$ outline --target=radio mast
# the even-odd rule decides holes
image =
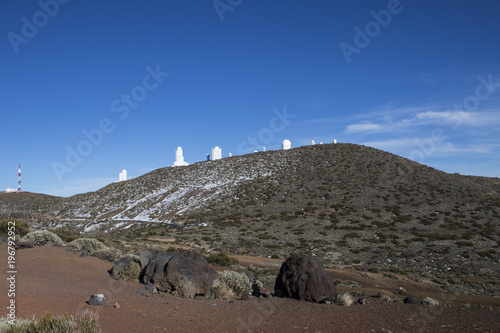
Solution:
[[[21,167],[19,163],[18,178],[18,192],[21,192]]]

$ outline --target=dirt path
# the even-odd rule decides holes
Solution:
[[[500,312],[497,308],[473,307],[466,309],[458,307],[430,307],[414,305],[383,303],[371,298],[368,305],[355,305],[348,307],[307,303],[294,300],[277,298],[263,299],[252,298],[248,301],[194,300],[156,294],[146,297],[143,286],[139,282],[131,283],[113,281],[107,272],[112,264],[90,257],[85,259],[63,248],[43,247],[18,251],[16,257],[17,272],[16,291],[17,317],[28,318],[42,315],[47,311],[57,314],[75,314],[87,309],[98,312],[103,332],[329,332],[405,332],[469,332],[473,331],[492,332],[498,329]],[[104,293],[108,302],[106,306],[91,307],[86,304],[90,294]],[[1,279],[0,305],[5,313],[8,301],[6,277]],[[7,249],[3,244],[0,248],[0,262],[7,263]],[[112,307],[118,301],[119,308]],[[4,268],[2,278],[7,273]]]

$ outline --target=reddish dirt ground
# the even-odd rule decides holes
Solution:
[[[39,248],[18,250],[16,256],[16,316],[22,318],[40,317],[47,311],[57,314],[76,314],[88,309],[99,313],[102,332],[333,332],[498,332],[500,325],[499,298],[460,296],[436,293],[434,289],[404,280],[377,279],[376,275],[365,277],[356,272],[332,271],[332,275],[342,279],[350,279],[358,281],[369,295],[375,295],[381,290],[389,291],[396,286],[404,286],[410,294],[418,296],[430,296],[444,300],[452,306],[433,307],[382,302],[374,298],[369,298],[369,304],[345,307],[325,304],[315,304],[288,299],[271,298],[265,299],[252,298],[248,301],[198,300],[177,298],[169,295],[154,294],[146,298],[143,285],[137,282],[118,282],[111,279],[107,271],[111,268],[111,264],[92,257],[82,258],[76,253],[58,247],[43,247]],[[90,295],[102,292],[106,298],[107,305],[94,307],[85,304]],[[6,317],[6,309],[9,299],[6,291],[8,287],[7,280],[2,278],[0,303]],[[0,261],[7,265],[7,246],[0,245]],[[472,304],[470,308],[459,307],[460,302]],[[240,262],[246,264],[253,259],[239,258]],[[265,264],[264,258],[255,263]],[[344,290],[353,290],[350,288],[338,288]],[[118,308],[113,307],[115,303],[119,304]],[[8,273],[5,267],[3,275]]]

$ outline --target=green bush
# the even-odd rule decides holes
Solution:
[[[14,229],[15,234],[21,237],[25,236],[29,231],[29,224],[25,222],[14,221],[10,220],[1,220],[0,223],[0,235],[6,236],[8,235],[9,227],[13,228],[11,223],[9,226],[9,222],[14,222],[15,230]]]
[[[220,284],[226,286],[232,290],[236,295],[240,295],[247,294],[251,291],[252,285],[251,281],[249,279],[246,274],[232,271],[227,271],[227,270],[220,273]]]
[[[109,248],[97,239],[89,238],[81,238],[73,241],[68,244],[68,246],[78,251],[86,251],[88,254],[93,255],[93,253],[99,250],[103,250]]]
[[[22,239],[23,242],[30,242],[35,246],[42,246],[49,242],[51,242],[58,245],[63,245],[64,243],[61,239],[60,237],[53,233],[46,230],[36,230],[25,235]]]
[[[100,333],[101,331],[99,320],[99,314],[87,311],[80,315],[74,316],[70,316],[67,314],[60,316],[54,316],[49,312],[45,314],[45,316],[37,320],[22,320],[16,319],[14,326],[9,324],[0,327],[2,333],[23,333],[48,332],[81,333]]]
[[[224,252],[221,252],[217,253],[212,253],[206,258],[208,263],[215,265],[221,266],[225,266],[238,265],[239,261],[238,260],[231,257]]]

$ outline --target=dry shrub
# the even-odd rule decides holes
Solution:
[[[58,245],[63,245],[64,243],[60,237],[53,233],[46,230],[36,230],[25,235],[22,239],[23,242],[30,242],[35,246],[42,246],[50,242],[51,242]]]
[[[422,300],[422,304],[430,306],[438,306],[439,304],[440,303],[436,300],[430,297],[426,297]]]
[[[68,244],[68,246],[78,251],[86,251],[88,254],[93,255],[93,253],[99,250],[103,250],[109,248],[97,239],[89,238],[81,238],[73,241]]]
[[[230,266],[239,264],[238,260],[231,257],[224,252],[219,252],[221,253],[212,253],[206,258],[207,262],[214,265],[223,266]]]
[[[91,255],[98,258],[98,259],[105,260],[112,262],[116,261],[120,259],[122,255],[121,251],[111,247],[108,247],[108,248],[96,250]]]
[[[60,316],[53,316],[53,313],[47,312],[45,316],[37,320],[24,320],[16,319],[15,324],[1,327],[1,333],[15,333],[38,332],[83,333],[100,333],[101,331],[98,314],[90,311],[85,311],[80,315],[74,316],[70,316],[67,314]]]
[[[134,261],[135,262],[132,262],[122,270],[118,272],[118,273],[114,278],[118,280],[129,281],[135,281],[139,279],[141,273],[141,269],[140,264]]]
[[[345,306],[349,306],[353,304],[354,302],[354,300],[350,293],[346,292],[345,293],[339,294],[336,297],[334,303],[338,305]]]
[[[251,281],[249,279],[246,274],[232,271],[227,271],[227,270],[220,273],[220,284],[226,286],[233,291],[236,295],[240,295],[247,294],[251,291],[252,285]]]
[[[278,276],[267,275],[269,276],[264,276],[259,278],[258,281],[259,281],[265,286],[271,286],[275,285],[277,277]]]
[[[234,297],[234,293],[232,289],[226,285],[224,284],[220,284],[214,288],[217,290],[217,298],[225,300],[230,299]]]
[[[122,256],[124,257],[130,258],[138,262],[140,262],[140,257],[138,255],[129,253],[126,253],[126,254]]]
[[[385,301],[386,302],[392,303],[397,301],[397,299],[384,294],[384,295],[381,296],[381,300]]]

